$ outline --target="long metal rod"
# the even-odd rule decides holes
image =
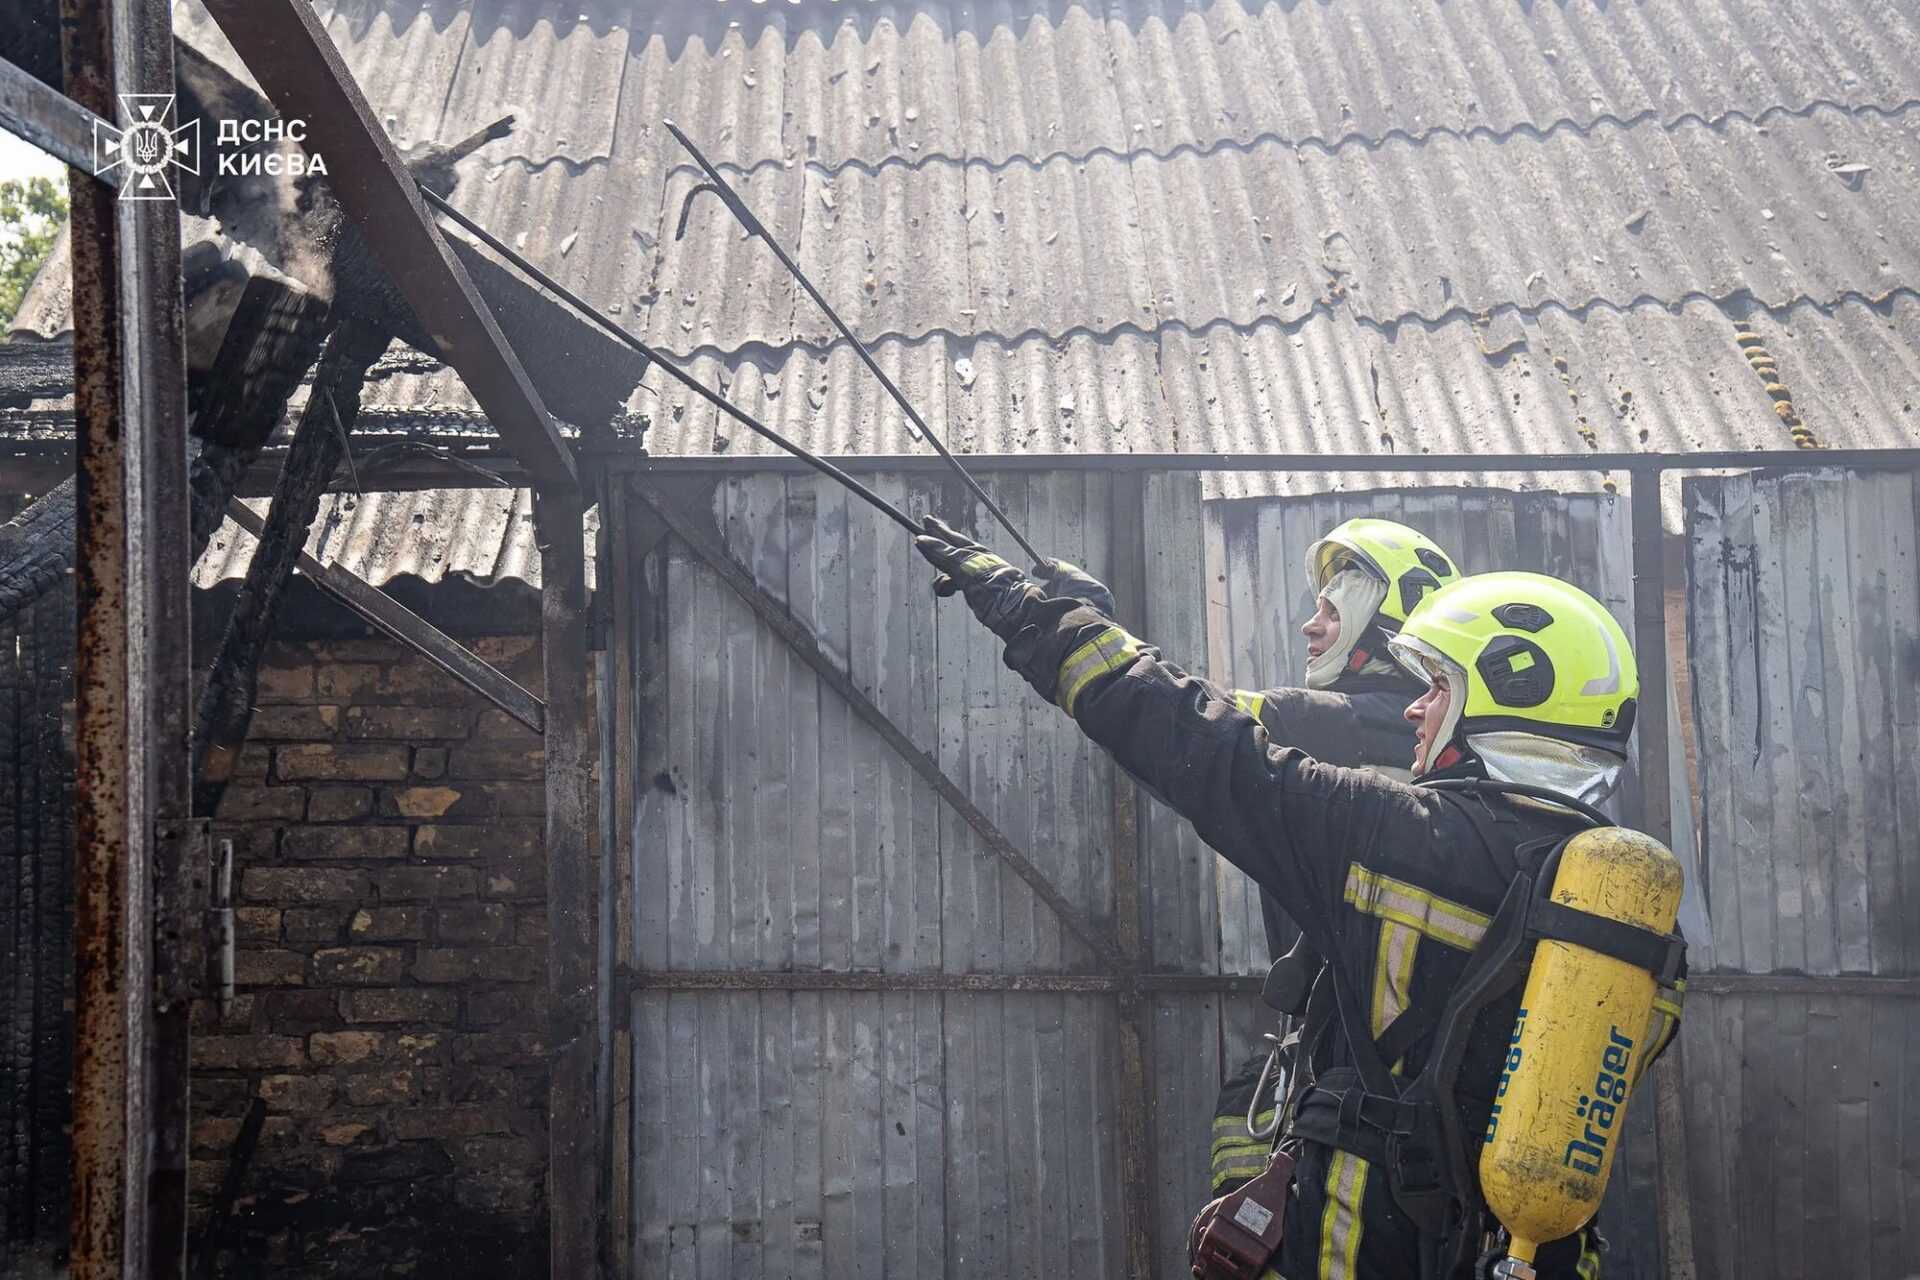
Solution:
[[[710,187],[748,233],[762,240],[854,350],[900,408],[917,431],[951,467],[1036,566],[1045,559],[1020,532],[967,468],[946,448],[889,375],[878,364],[867,346],[858,338],[722,174],[672,120],[664,120],[666,128],[706,173]],[[689,203],[698,192],[698,188],[688,196]]]
[[[838,481],[912,534],[920,534],[922,528],[908,516],[841,469],[810,452],[753,418],[607,317],[434,192],[421,187],[421,195],[434,207],[569,305],[732,418],[817,471]]]

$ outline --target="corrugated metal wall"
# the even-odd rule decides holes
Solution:
[[[925,991],[685,991],[653,987],[633,995],[631,1246],[636,1274],[677,1276],[1118,1274],[1124,1269],[1117,1111],[1119,1014],[1112,994]],[[638,625],[628,657],[639,694],[632,790],[630,963],[634,969],[986,974],[1099,972],[1100,965],[952,811],[679,540],[639,515],[623,521]],[[958,607],[931,600],[924,565],[884,518],[812,475],[736,471],[675,482],[697,511],[711,514],[732,556],[819,638],[830,657],[1092,918],[1110,923],[1116,910],[1114,769],[1000,662],[999,646]],[[1312,537],[1350,514],[1387,514],[1427,529],[1474,571],[1505,565],[1559,574],[1585,586],[1630,620],[1630,540],[1624,499],[1454,489],[1201,504],[1201,476],[1065,471],[991,474],[988,488],[1034,542],[1115,583],[1122,618],[1174,658],[1246,686],[1282,683],[1304,664],[1296,627],[1308,599],[1300,559]],[[1183,1229],[1206,1190],[1210,1112],[1220,1077],[1270,1024],[1253,997],[1198,990],[1149,998],[1157,1274],[1183,1274]],[[1203,978],[1264,971],[1258,907],[1246,881],[1203,846],[1186,823],[1149,802],[1140,810],[1142,941],[1151,969]],[[1625,1158],[1610,1276],[1656,1274],[1650,1105]],[[956,485],[921,476],[866,477],[889,500],[991,535],[990,517]]]
[[[0,628],[0,1274],[8,1274],[27,1248],[64,1249],[67,1231],[72,987],[71,873],[73,808],[70,703],[73,696],[73,592],[68,583]]]
[[[1689,996],[1686,1073],[1695,1232],[1702,1276],[1797,1277],[1815,1273],[1904,1278],[1920,1268],[1912,1233],[1920,1224],[1920,985],[1920,843],[1920,586],[1916,586],[1916,482],[1913,474],[1823,472],[1792,476],[1689,479],[1685,487],[1690,560],[1689,632],[1703,805],[1703,853],[1715,915],[1709,958],[1725,992]],[[1810,975],[1759,984],[1742,975]]]
[[[770,992],[639,993],[634,1006],[634,1250],[638,1274],[711,1277],[1104,1274],[1120,1271],[1113,1130],[1115,1013],[1111,997],[1075,993]],[[662,622],[643,719],[661,727],[644,760],[633,863],[634,955],[639,968],[912,973],[1053,973],[1094,970],[1094,960],[928,787],[676,540],[647,564],[649,596]],[[1032,697],[963,607],[935,607],[923,563],[895,529],[836,485],[805,476],[731,475],[710,496],[730,553],[817,635],[835,661],[1091,916],[1112,916],[1110,768],[1059,714]],[[995,478],[996,497],[1033,538],[1101,571],[1108,559],[1108,478],[1085,473]],[[872,483],[895,503],[981,529],[986,514],[952,488],[881,476]]]

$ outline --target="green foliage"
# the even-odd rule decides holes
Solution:
[[[68,200],[64,185],[42,175],[22,180],[0,181],[0,320],[10,323],[35,275],[50,252],[68,212]]]

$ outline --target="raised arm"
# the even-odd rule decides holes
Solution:
[[[964,594],[977,617],[1006,642],[1005,661],[1163,801],[1189,820],[1207,843],[1276,896],[1297,918],[1330,921],[1343,896],[1350,851],[1372,846],[1384,824],[1407,824],[1410,835],[1425,822],[1420,793],[1362,771],[1325,765],[1297,749],[1276,747],[1265,727],[1235,702],[1235,695],[1162,660],[1157,651],[1081,600],[1050,597],[1025,574],[931,518],[918,547],[941,572],[935,591]],[[1273,720],[1282,709],[1262,709]]]

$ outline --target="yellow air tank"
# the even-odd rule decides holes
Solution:
[[[1645,1044],[1656,983],[1652,973],[1627,962],[1561,941],[1543,939],[1537,945],[1478,1165],[1486,1203],[1512,1236],[1508,1275],[1529,1276],[1537,1247],[1579,1229],[1597,1211],[1624,1126],[1630,1088]],[[1550,898],[1560,904],[1666,935],[1673,930],[1682,894],[1683,872],[1674,856],[1651,836],[1612,826],[1572,836],[1560,857]]]

